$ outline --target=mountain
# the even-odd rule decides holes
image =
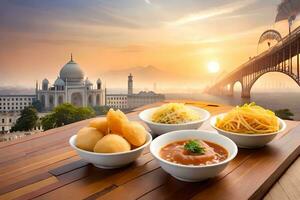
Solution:
[[[107,87],[116,87],[122,85],[126,86],[127,88],[127,78],[130,73],[133,75],[134,85],[134,87],[152,89],[153,85],[156,84],[166,86],[177,84],[178,86],[178,82],[185,82],[191,78],[186,76],[168,72],[157,68],[157,67],[150,65],[147,66],[141,66],[129,68],[121,70],[113,70],[105,72],[101,75],[107,84]]]
[[[35,89],[33,88],[29,88],[15,87],[11,86],[13,87],[6,86],[8,87],[0,87],[0,95],[7,95],[14,94],[12,95],[19,94],[35,94]]]

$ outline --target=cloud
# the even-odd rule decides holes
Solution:
[[[197,21],[203,20],[214,17],[232,13],[241,9],[247,6],[256,2],[258,0],[241,0],[233,3],[231,3],[221,6],[213,8],[210,9],[206,11],[202,11],[194,13],[189,14],[182,17],[174,21],[169,22],[168,24],[178,26],[178,25],[182,25],[190,23]]]
[[[145,2],[146,3],[151,5],[153,3],[149,0],[144,0]]]

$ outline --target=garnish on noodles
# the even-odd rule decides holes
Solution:
[[[178,124],[185,123],[198,120],[201,118],[197,112],[184,105],[183,103],[169,103],[163,105],[156,110],[153,114],[151,118],[151,121],[158,123],[167,124]]]
[[[263,134],[275,132],[279,130],[279,122],[274,112],[257,105],[253,102],[249,104],[245,104],[242,106],[238,106],[228,112],[225,116],[221,118],[217,118],[216,127],[226,131],[238,133],[251,134]]]

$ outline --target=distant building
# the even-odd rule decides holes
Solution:
[[[140,91],[139,93],[135,94],[128,95],[127,99],[128,103],[128,107],[130,108],[134,108],[157,102],[160,102],[165,100],[165,96],[162,94],[158,94],[152,91],[147,92],[145,91]]]
[[[136,94],[133,93],[133,77],[131,73],[128,77],[128,93],[126,94],[106,94],[106,105],[110,107],[121,109],[131,109],[136,108],[141,106],[158,102],[165,100],[165,96],[162,94],[158,94],[152,91],[148,92],[144,91],[142,91]]]
[[[19,112],[25,108],[26,107],[32,105],[32,101],[33,103],[36,99],[36,95],[0,95],[0,113],[6,113]]]
[[[20,116],[20,112],[7,112],[5,113],[0,113],[0,133],[9,133],[11,129],[15,124],[17,120]],[[34,130],[42,130],[42,129],[41,125],[40,127],[35,127]],[[42,117],[46,114],[43,114],[39,113],[38,116],[40,117]]]
[[[16,113],[11,112],[9,113],[1,113],[0,116],[0,132],[2,133],[6,133],[10,131],[11,127],[15,124],[18,117],[18,114]]]
[[[106,97],[106,105],[110,107],[121,109],[126,109],[130,108],[128,107],[127,96],[129,95],[125,94],[107,94]]]
[[[92,83],[86,78],[85,80],[84,73],[80,67],[73,59],[71,54],[71,58],[69,62],[63,66],[58,77],[52,86],[49,87],[49,82],[46,78],[42,82],[42,88],[36,87],[36,92],[38,100],[42,103],[42,106],[45,111],[51,110],[58,105],[65,103],[71,103],[76,106],[91,106],[104,105],[105,103],[104,91],[102,88],[101,80],[99,78],[96,83],[96,88],[94,88]]]

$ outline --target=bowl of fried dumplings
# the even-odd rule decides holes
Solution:
[[[110,109],[108,112],[106,117],[100,118],[95,118],[90,121],[88,126],[80,129],[77,134],[72,136],[69,141],[71,146],[78,154],[81,158],[99,168],[112,169],[124,166],[136,160],[141,155],[143,151],[152,141],[152,136],[139,122],[133,121],[129,121],[126,116],[122,111]]]

